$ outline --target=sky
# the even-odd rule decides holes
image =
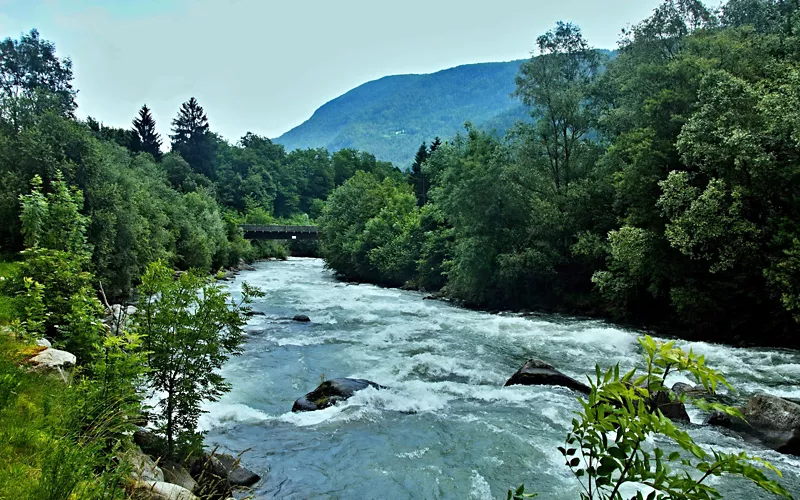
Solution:
[[[365,82],[393,74],[428,73],[467,63],[514,60],[530,57],[537,36],[552,28],[558,20],[576,22],[593,47],[615,49],[622,28],[648,17],[660,0],[363,0],[0,0],[0,38],[16,37],[36,27],[43,38],[55,42],[58,55],[73,59],[80,117],[92,116],[107,125],[127,128],[144,102],[152,109],[161,135],[166,135],[181,103],[194,96],[205,109],[212,129],[234,143],[248,131],[274,138],[303,122],[322,104]]]

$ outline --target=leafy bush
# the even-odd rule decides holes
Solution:
[[[720,385],[733,389],[721,374],[706,365],[704,357],[682,351],[671,342],[663,343],[657,342],[648,336],[639,340],[643,350],[644,370],[637,369],[621,374],[618,365],[603,372],[597,367],[595,380],[590,380],[591,392],[586,400],[581,399],[582,410],[573,422],[564,446],[559,448],[568,466],[580,484],[582,499],[622,499],[624,487],[629,486],[638,490],[634,498],[651,500],[659,498],[706,500],[723,497],[707,480],[722,476],[738,476],[749,480],[765,491],[787,498],[792,497],[779,483],[766,475],[770,472],[782,476],[776,468],[762,459],[743,453],[709,452],[697,445],[689,434],[664,416],[659,406],[666,399],[683,402],[691,399],[691,403],[706,411],[720,411],[739,418],[744,418],[737,409],[699,398],[689,398],[685,395],[675,396],[664,383],[669,373],[681,373],[695,380],[711,396]],[[653,445],[654,437],[662,438],[657,443],[667,440],[676,451],[665,450],[663,445]]]

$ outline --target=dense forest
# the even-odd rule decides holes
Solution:
[[[42,39],[35,30],[17,40],[6,39],[0,48],[3,76],[0,103],[0,246],[6,254],[23,249],[19,196],[29,192],[35,174],[41,177],[46,193],[59,174],[68,185],[83,192],[82,211],[88,218],[87,237],[92,250],[91,268],[111,296],[125,296],[148,263],[161,259],[181,269],[197,268],[208,271],[261,257],[286,255],[286,247],[272,243],[248,243],[237,228],[238,223],[263,223],[281,220],[304,225],[321,210],[322,200],[358,170],[371,172],[378,177],[401,178],[400,171],[368,154],[345,148],[332,154],[323,149],[288,152],[268,139],[248,132],[237,144],[230,144],[214,132],[204,109],[193,97],[182,105],[171,125],[172,135],[162,139],[155,131],[155,121],[145,104],[129,129],[109,128],[91,117],[84,121],[75,119],[77,91],[72,88],[72,61],[56,57],[54,44]],[[163,141],[167,140],[169,153],[163,154]]]
[[[520,66],[515,93],[527,107],[533,122],[519,124],[503,137],[467,124],[465,132],[434,148],[420,147],[408,183],[360,173],[333,192],[321,218],[324,257],[343,278],[433,290],[473,306],[495,309],[530,309],[606,315],[617,320],[687,336],[737,343],[798,344],[796,335],[800,312],[800,215],[798,155],[800,84],[800,7],[796,2],[768,0],[732,0],[715,12],[696,0],[667,0],[648,18],[624,30],[617,57],[611,60],[588,44],[577,25],[561,23],[537,39],[536,57]]]

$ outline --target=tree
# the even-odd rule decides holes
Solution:
[[[189,164],[194,171],[211,179],[215,179],[214,157],[215,153],[215,139],[210,132],[207,114],[193,96],[189,101],[183,103],[176,118],[172,122],[172,150],[179,153]]]
[[[72,117],[77,106],[75,99],[77,92],[72,86],[72,61],[68,58],[57,58],[55,51],[55,45],[51,42],[41,39],[37,30],[33,29],[18,40],[7,38],[0,43],[0,119],[9,124],[13,132],[19,132],[22,126],[32,115],[51,110],[63,116]]]
[[[194,271],[183,273],[176,278],[172,270],[160,261],[149,265],[142,279],[140,306],[136,319],[139,332],[145,336],[144,348],[148,355],[148,385],[158,398],[156,423],[166,442],[167,457],[177,457],[178,452],[197,444],[197,421],[202,412],[201,405],[207,401],[215,401],[231,388],[217,371],[232,355],[239,355],[244,338],[243,329],[250,300],[263,294],[256,289],[243,285],[241,302],[233,303],[229,294],[211,278]]]
[[[423,142],[417,152],[409,176],[409,181],[413,187],[417,200],[418,205],[421,206],[427,202],[427,196],[429,187],[429,183],[422,169],[423,165],[430,155],[430,153],[425,142]]]
[[[555,28],[536,39],[540,55],[522,64],[516,80],[516,94],[530,110],[536,122],[533,133],[535,148],[532,155],[549,170],[555,192],[567,189],[571,180],[576,176],[579,166],[579,150],[592,124],[592,115],[586,105],[589,86],[597,75],[600,63],[600,56],[583,37],[580,28],[570,23],[559,22]]]
[[[133,127],[135,132],[138,136],[141,151],[151,154],[157,161],[161,160],[162,154],[160,149],[162,144],[160,136],[156,131],[156,124],[149,108],[144,104],[139,112],[139,116],[133,120]]]

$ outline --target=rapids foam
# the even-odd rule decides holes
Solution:
[[[209,404],[199,424],[208,432],[207,443],[237,453],[252,447],[251,457],[245,457],[248,467],[271,478],[257,486],[256,498],[373,498],[378,491],[384,498],[493,498],[503,496],[509,487],[524,483],[543,498],[568,499],[578,497],[578,487],[555,447],[562,445],[575,412],[580,408],[574,392],[560,387],[501,387],[527,358],[540,358],[580,381],[593,374],[595,362],[606,368],[618,362],[624,370],[637,365],[642,357],[635,332],[598,321],[556,316],[493,315],[456,308],[446,303],[422,300],[421,293],[337,282],[319,259],[290,259],[285,262],[259,263],[256,271],[242,273],[230,287],[237,294],[244,279],[268,293],[255,307],[265,315],[250,318],[245,355],[232,359],[221,371],[234,388],[217,403]],[[800,396],[800,353],[785,350],[737,349],[710,343],[678,343],[706,356],[708,364],[723,371],[743,397],[758,390],[786,396]],[[317,412],[291,413],[292,401],[315,388],[323,377],[366,378],[389,388],[381,390],[367,388],[340,404]],[[786,472],[783,484],[800,493],[799,460],[753,446],[713,428],[689,426],[689,430],[703,447],[734,450],[742,447],[779,465]],[[725,491],[725,498],[739,499],[752,498],[755,491],[737,484]],[[285,319],[305,313],[313,322],[301,325]],[[691,422],[700,423],[705,415],[690,408]],[[688,379],[670,376],[669,384]]]

